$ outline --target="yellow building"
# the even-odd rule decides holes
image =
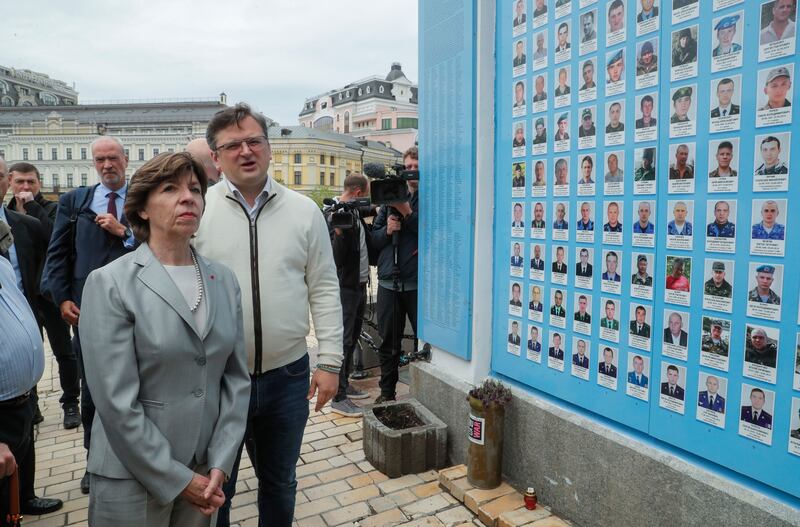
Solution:
[[[351,136],[299,126],[285,127],[274,125],[269,128],[269,138],[272,150],[271,176],[293,189],[307,193],[319,187],[341,188],[345,177],[352,172],[361,172],[365,163],[377,163],[389,168],[393,164],[402,162],[402,153],[379,142],[359,140]]]

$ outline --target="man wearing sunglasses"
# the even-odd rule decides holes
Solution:
[[[258,497],[259,525],[288,526],[292,524],[297,483],[295,468],[309,411],[309,400],[317,394],[315,410],[319,411],[337,392],[343,347],[342,313],[337,275],[326,221],[314,202],[271,179],[268,174],[271,156],[266,117],[241,103],[217,112],[208,125],[206,136],[215,165],[226,175],[224,181],[210,188],[206,198],[206,209],[196,240],[197,247],[203,254],[228,266],[234,271],[241,287],[244,318],[244,336],[252,382],[248,424],[244,442],[259,482]],[[218,525],[229,526],[230,500],[235,492],[239,459],[225,484],[226,504],[219,510]],[[319,345],[316,369],[311,377],[306,341],[310,311]]]

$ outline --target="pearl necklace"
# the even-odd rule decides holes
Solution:
[[[192,260],[194,267],[197,287],[197,291],[198,291],[196,300],[193,306],[190,306],[190,310],[193,314],[197,310],[203,298],[204,294],[204,290],[202,277],[199,265],[194,251],[192,249],[191,254]]]

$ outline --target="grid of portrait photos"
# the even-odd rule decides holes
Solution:
[[[800,212],[791,209],[792,135],[796,46],[796,0],[516,0],[506,3],[512,23],[509,65],[498,70],[513,77],[509,102],[511,146],[500,192],[510,192],[509,222],[508,335],[505,352],[603,389],[617,392],[677,416],[771,446],[773,419],[789,422],[790,434],[779,442],[800,457],[800,318],[797,286],[792,276],[788,238]],[[778,370],[779,354],[792,354],[792,373]],[[778,389],[790,378],[793,394]],[[792,320],[790,335],[781,321]]]

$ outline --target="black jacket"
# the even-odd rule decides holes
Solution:
[[[33,312],[37,313],[39,285],[47,246],[47,238],[44,228],[39,220],[6,208],[5,212],[12,234],[23,284],[24,294]]]
[[[417,280],[418,273],[418,192],[414,192],[409,201],[412,210],[411,214],[403,220],[401,231],[392,235],[399,235],[398,260],[401,280]],[[386,233],[388,206],[381,206],[378,214],[373,223],[371,238],[374,249],[379,251],[378,260],[378,279],[383,280],[392,280],[393,262],[393,250],[392,239]]]
[[[333,254],[340,286],[341,288],[358,289],[360,285],[360,263],[361,259],[360,248],[360,230],[363,229],[368,252],[372,253],[371,246],[370,227],[364,222],[363,218],[372,214],[374,209],[359,209],[360,217],[354,228],[341,230],[342,235],[336,235],[334,228],[330,225],[330,218],[333,211],[330,207],[326,207],[323,212],[328,223],[328,228],[333,250]],[[374,258],[371,253],[368,258],[371,262]]]
[[[57,213],[58,203],[45,199],[41,193],[37,193],[33,201],[27,202],[24,206],[27,215],[35,218],[39,220],[43,228],[47,238],[49,240],[56,217]],[[16,212],[16,198],[12,198],[8,204],[8,208]]]

